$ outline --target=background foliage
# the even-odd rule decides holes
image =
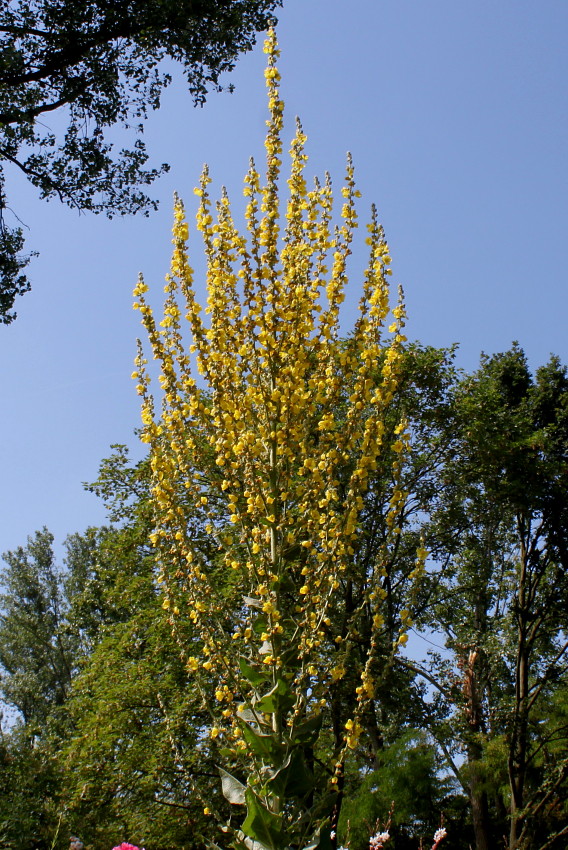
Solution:
[[[479,371],[468,375],[455,370],[449,353],[411,346],[406,353],[407,376],[397,402],[410,419],[415,441],[405,465],[407,523],[398,545],[410,553],[421,530],[432,553],[426,580],[413,603],[416,628],[441,647],[422,660],[405,653],[384,674],[347,771],[340,833],[344,838],[349,820],[353,848],[362,847],[377,816],[383,823],[394,798],[393,847],[413,847],[420,836],[428,837],[444,812],[449,847],[481,846],[510,831],[511,783],[524,773],[523,805],[517,826],[527,846],[561,848],[565,817],[567,768],[566,655],[562,654],[565,608],[538,594],[562,593],[562,513],[553,508],[566,471],[566,371],[555,358],[531,376],[519,348],[482,361]],[[125,448],[117,446],[93,487],[106,502],[112,526],[69,537],[65,568],[55,565],[48,532],[40,532],[6,561],[0,630],[3,700],[27,711],[2,738],[1,846],[19,848],[65,847],[69,833],[79,833],[97,850],[124,839],[152,848],[199,847],[195,834],[209,835],[210,822],[191,792],[195,781],[222,807],[216,770],[203,746],[196,760],[194,743],[205,723],[200,701],[191,687],[164,616],[153,554],[146,543],[150,525],[148,463],[130,464]],[[522,700],[516,677],[523,609],[519,603],[521,565],[516,510],[529,511],[534,535],[541,527],[552,539],[536,548],[530,572],[557,577],[538,584],[530,599],[529,623],[538,626],[529,658],[529,700]],[[390,604],[396,612],[404,602],[403,569],[393,576]],[[513,428],[519,437],[510,449],[507,479],[503,474],[503,430]],[[514,728],[524,729],[525,763],[511,758]],[[370,529],[384,470],[379,468],[368,495]],[[484,505],[493,504],[495,511],[475,507],[480,488]],[[336,700],[349,699],[349,689],[337,688]],[[72,677],[62,673],[61,646]],[[60,663],[44,664],[46,652]],[[38,658],[44,679],[38,687]],[[518,388],[511,409],[511,385]],[[487,502],[485,487],[496,486]],[[488,579],[479,583],[482,566]]]

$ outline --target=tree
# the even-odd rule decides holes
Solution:
[[[70,686],[74,660],[73,640],[65,628],[65,598],[62,573],[56,566],[52,547],[53,536],[45,529],[28,540],[27,546],[4,554],[8,567],[2,571],[1,578],[4,591],[0,597],[0,692],[4,701],[13,706],[20,712],[26,725],[40,728],[53,708],[64,705]]]
[[[119,446],[101,465],[99,478],[90,488],[104,499],[115,527],[91,530],[68,539],[68,563],[73,566],[74,578],[69,617],[74,629],[83,635],[86,652],[66,706],[73,725],[61,755],[65,778],[63,800],[67,830],[81,835],[90,848],[103,850],[125,839],[155,850],[175,846],[185,850],[200,850],[213,831],[194,788],[197,776],[202,788],[216,784],[218,771],[201,739],[208,720],[180,654],[176,639],[188,645],[199,641],[191,621],[181,624],[175,639],[172,635],[156,582],[155,556],[148,537],[152,529],[149,493],[149,470],[147,460],[131,466],[125,448]]]
[[[7,565],[1,575],[3,593],[0,597],[0,695],[3,701],[19,713],[9,732],[0,736],[0,847],[24,850],[35,847],[47,850],[57,832],[59,820],[58,805],[62,770],[57,761],[57,754],[66,732],[65,706],[76,664],[77,640],[67,627],[66,615],[68,610],[63,571],[56,566],[52,545],[54,537],[44,529],[28,539],[27,545],[4,555]]]
[[[102,850],[115,845],[122,839],[153,848],[175,847],[199,850],[211,829],[194,789],[195,777],[199,777],[203,789],[217,783],[215,762],[200,743],[203,727],[208,721],[182,660],[161,606],[162,600],[156,592],[153,554],[146,551],[147,533],[144,539],[132,527],[99,532],[93,553],[97,561],[97,578],[91,578],[91,586],[98,581],[107,586],[103,596],[109,609],[122,609],[122,616],[106,623],[74,682],[67,708],[73,725],[60,758],[65,773],[65,789],[61,797],[65,810],[65,823],[69,831],[80,835],[89,846]],[[189,643],[194,636],[190,628],[182,637]],[[114,577],[115,588],[107,579]]]
[[[66,847],[67,843],[61,840],[61,819],[60,807],[62,771],[58,756],[61,738],[47,729],[42,736],[34,735],[24,726],[16,726],[6,733],[0,733],[0,849],[5,850],[53,850]]]
[[[135,375],[143,402],[144,441],[150,444],[155,518],[154,543],[173,631],[187,616],[196,626],[203,646],[184,647],[184,658],[211,718],[208,727],[209,740],[218,743],[223,792],[231,804],[247,808],[243,823],[224,822],[219,841],[232,840],[233,847],[334,847],[343,773],[348,753],[357,748],[367,705],[374,695],[381,667],[378,637],[384,622],[381,581],[389,552],[389,534],[376,557],[366,563],[362,592],[354,607],[349,600],[351,559],[358,543],[366,492],[379,458],[389,464],[386,527],[394,532],[403,494],[396,488],[407,440],[405,424],[387,417],[397,389],[401,361],[403,305],[394,307],[388,343],[381,340],[389,308],[388,285],[390,255],[374,210],[369,228],[370,259],[365,275],[359,317],[345,344],[339,341],[339,309],[347,280],[347,262],[357,221],[352,163],[348,161],[341,225],[331,230],[332,193],[329,179],[308,191],[304,177],[306,139],[299,122],[291,149],[290,193],[281,248],[278,185],[283,105],[279,95],[274,33],[267,42],[269,107],[266,180],[263,186],[253,162],[245,180],[249,242],[235,230],[226,193],[217,205],[217,222],[212,217],[206,169],[201,180],[198,222],[207,253],[210,326],[205,325],[195,300],[185,244],[189,233],[181,202],[176,202],[173,257],[163,321],[157,326],[141,279],[134,292],[161,372],[163,415],[158,417],[148,387],[151,379],[141,350]],[[204,547],[207,540],[216,541],[220,566],[230,577],[239,606],[228,608]],[[327,709],[336,683],[351,678],[351,707],[348,717],[331,717]],[[207,537],[194,533],[194,506],[201,511]],[[359,655],[361,622],[371,623],[366,649]],[[193,353],[208,390],[200,389],[191,371]],[[405,622],[396,627],[395,647],[405,642]],[[424,551],[413,560],[414,579],[422,572]],[[184,345],[183,313],[188,320],[189,348]],[[213,799],[205,812],[218,814]],[[185,300],[183,311],[178,302],[179,289]]]
[[[0,847],[15,850],[64,850],[72,833],[83,835],[90,847],[103,850],[118,843],[122,835],[158,849],[171,846],[199,850],[209,826],[193,790],[193,773],[199,774],[203,783],[216,781],[215,765],[195,746],[205,722],[198,696],[188,686],[188,672],[180,660],[155,583],[154,555],[147,538],[150,532],[148,462],[130,466],[125,448],[117,446],[114,455],[102,463],[100,478],[91,488],[105,498],[113,521],[123,520],[121,527],[88,529],[65,540],[65,569],[56,566],[51,535],[45,529],[6,557],[0,624],[1,695],[20,714],[0,738]],[[191,630],[183,636],[186,644],[192,641]]]
[[[443,844],[449,849],[467,847],[466,815],[465,797],[455,794],[455,783],[440,774],[443,766],[434,743],[425,732],[408,728],[381,752],[378,767],[362,775],[354,770],[350,789],[341,811],[341,830],[344,845],[348,840],[350,850],[369,850],[369,838],[377,822],[384,823],[390,810],[390,837],[393,850],[416,850],[428,836],[433,835],[440,823],[440,811],[450,815],[448,843]]]
[[[5,169],[9,164],[20,170],[45,199],[56,198],[75,209],[112,215],[148,211],[157,205],[143,191],[166,167],[145,169],[148,155],[140,136],[147,111],[157,109],[170,76],[160,63],[168,58],[182,65],[193,100],[202,104],[209,88],[220,89],[220,74],[232,69],[239,53],[251,49],[257,31],[266,29],[280,0],[198,0],[83,0],[60,2],[49,0],[4,0],[0,5],[0,268],[0,322],[9,323],[15,316],[12,309],[15,297],[30,288],[23,270],[30,259],[23,254],[23,228],[10,226],[6,220],[9,209],[5,188]],[[136,139],[117,153],[108,137],[109,127],[122,125]],[[46,127],[45,118],[56,110],[67,127],[59,133]]]
[[[456,389],[454,415],[449,425],[454,434],[453,457],[445,463],[439,478],[440,499],[427,533],[430,540],[437,537],[439,557],[445,557],[446,568],[430,582],[433,604],[421,621],[444,635],[449,656],[433,656],[429,679],[438,685],[438,706],[451,723],[437,725],[439,740],[453,738],[467,758],[467,769],[457,771],[470,795],[478,850],[490,848],[508,831],[508,848],[556,846],[554,837],[565,814],[561,793],[566,781],[566,747],[568,731],[558,698],[568,683],[568,585],[566,579],[568,528],[565,485],[568,462],[568,376],[556,357],[532,376],[521,348],[514,346],[509,352],[483,359],[478,373],[464,377]]]

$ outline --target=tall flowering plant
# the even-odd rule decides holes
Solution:
[[[245,182],[247,237],[237,231],[225,191],[214,210],[208,192],[210,178],[206,168],[200,183],[197,227],[203,237],[207,262],[207,319],[197,303],[186,246],[188,227],[181,201],[176,200],[171,274],[167,277],[164,316],[158,324],[145,297],[147,286],[140,279],[134,295],[161,371],[162,407],[160,415],[149,389],[150,373],[140,347],[135,375],[143,402],[143,440],[150,445],[155,523],[152,539],[158,554],[164,599],[174,631],[180,617],[189,617],[196,627],[196,643],[180,648],[211,715],[211,726],[203,732],[218,746],[222,791],[241,818],[225,820],[223,829],[236,849],[334,848],[338,793],[346,753],[358,744],[365,705],[375,695],[377,637],[382,626],[382,556],[369,565],[362,604],[347,614],[344,601],[367,485],[383,452],[392,459],[392,493],[387,524],[394,527],[404,497],[396,483],[408,437],[403,421],[390,433],[385,423],[397,386],[403,337],[404,308],[400,301],[392,310],[387,340],[383,339],[389,313],[389,251],[374,208],[368,230],[369,255],[356,324],[346,341],[340,341],[339,313],[347,282],[347,264],[357,220],[353,165],[348,159],[339,226],[332,227],[333,197],[330,179],[309,189],[304,178],[306,137],[299,122],[290,148],[291,172],[283,226],[279,190],[282,148],[283,103],[280,97],[276,37],[271,31],[266,42],[269,116],[266,140],[267,169],[264,182],[252,161]],[[372,618],[373,632],[353,696],[352,709],[335,746],[329,743],[327,709],[330,690],[346,673],[362,610]],[[214,569],[190,515],[201,512],[209,540],[214,540],[218,558]],[[212,800],[203,800],[206,814],[219,815]],[[236,603],[227,604],[227,584]],[[403,624],[396,644],[405,640]],[[344,612],[341,632],[336,617]]]

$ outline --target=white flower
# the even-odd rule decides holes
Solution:
[[[382,833],[377,833],[370,838],[369,846],[370,850],[380,850],[383,846],[390,838],[389,832],[384,832]]]
[[[437,847],[438,843],[442,841],[446,836],[447,832],[445,828],[439,828],[434,835],[434,847]]]

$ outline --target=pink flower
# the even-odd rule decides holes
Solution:
[[[129,843],[124,842],[119,845],[113,848],[113,850],[141,850],[138,847]]]

